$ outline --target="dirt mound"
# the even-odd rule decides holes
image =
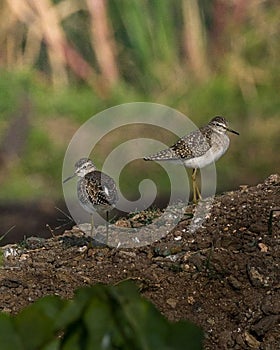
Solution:
[[[254,187],[243,186],[237,191],[229,192],[215,198],[210,214],[201,227],[194,232],[188,230],[194,208],[190,206],[186,208],[187,215],[166,237],[148,246],[131,249],[112,249],[101,247],[90,247],[88,239],[78,230],[66,231],[63,235],[49,239],[29,238],[20,246],[14,245],[3,247],[2,267],[0,271],[0,310],[15,313],[38,298],[48,294],[56,294],[70,298],[77,287],[94,284],[100,282],[113,284],[126,279],[134,280],[144,296],[151,300],[169,320],[188,319],[201,326],[205,332],[205,349],[280,349],[280,188],[280,175],[271,175],[265,182]],[[129,222],[124,219],[121,223],[130,227],[132,218]]]

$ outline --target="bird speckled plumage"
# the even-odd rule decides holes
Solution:
[[[64,180],[63,183],[64,183],[76,176],[78,176],[79,180],[77,184],[77,193],[79,201],[81,205],[85,210],[91,214],[95,211],[105,211],[108,217],[108,211],[112,209],[115,205],[118,200],[118,194],[115,182],[110,176],[98,170],[94,164],[90,159],[86,158],[82,158],[75,163],[75,170],[74,174]]]
[[[115,182],[111,177],[100,171],[96,170],[86,174],[85,176],[78,181],[77,188],[78,198],[82,206],[90,213],[94,210],[100,210],[104,211],[114,207],[118,199],[118,196]]]
[[[115,182],[110,176],[98,170],[92,161],[87,158],[82,158],[75,163],[75,170],[74,174],[64,180],[63,183],[64,183],[76,176],[80,178],[77,184],[77,194],[79,202],[84,209],[91,214],[91,234],[92,236],[94,223],[93,222],[93,213],[94,211],[106,213],[106,244],[108,244],[109,231],[108,227],[109,217],[109,212],[115,205],[118,200],[118,194]]]

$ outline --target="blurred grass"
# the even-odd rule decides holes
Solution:
[[[234,188],[243,183],[254,184],[272,173],[280,171],[279,161],[280,107],[279,93],[280,79],[279,15],[280,8],[273,0],[263,3],[251,1],[239,12],[242,2],[237,1],[233,10],[227,5],[215,8],[215,3],[198,2],[198,12],[192,14],[196,7],[183,7],[183,2],[178,0],[162,1],[113,0],[107,3],[107,13],[103,20],[109,29],[107,48],[111,49],[112,58],[118,70],[119,79],[109,86],[94,45],[99,36],[91,29],[91,20],[86,1],[60,1],[50,2],[58,19],[50,27],[64,39],[64,48],[71,60],[61,60],[61,52],[56,52],[44,38],[44,27],[40,27],[40,17],[30,4],[23,2],[36,20],[31,22],[30,17],[19,17],[10,1],[2,2],[0,44],[3,55],[0,65],[0,145],[13,118],[19,113],[22,96],[26,94],[31,101],[30,130],[20,156],[13,159],[0,170],[0,200],[27,199],[46,197],[58,199],[62,197],[61,182],[61,170],[64,154],[74,132],[93,115],[118,104],[137,101],[159,103],[172,107],[185,114],[199,126],[206,124],[213,115],[224,115],[230,122],[232,128],[241,132],[239,137],[233,136],[229,152],[217,163],[218,177],[218,192]],[[130,166],[126,177],[141,180],[139,166]],[[122,185],[125,193],[133,192],[137,196],[137,186],[124,179]],[[168,187],[164,176],[159,175],[159,188]],[[100,154],[96,154],[97,164],[106,155],[100,146]],[[193,42],[194,38],[205,45],[196,50]],[[187,20],[195,16],[197,21],[194,25]],[[201,68],[192,60],[198,56]],[[222,24],[218,21],[221,14],[225,20]],[[155,178],[160,170],[155,170]],[[39,4],[47,4],[46,0]],[[10,33],[20,33],[14,36]]]

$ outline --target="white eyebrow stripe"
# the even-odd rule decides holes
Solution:
[[[216,126],[217,125],[224,128],[224,129],[228,129],[227,128],[225,125],[218,122],[216,122]]]

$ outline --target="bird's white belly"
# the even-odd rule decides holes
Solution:
[[[229,138],[225,135],[226,136],[219,140],[219,143],[213,143],[212,147],[203,155],[198,157],[193,158],[184,160],[183,161],[184,166],[190,168],[202,168],[216,161],[225,153],[229,146]]]

